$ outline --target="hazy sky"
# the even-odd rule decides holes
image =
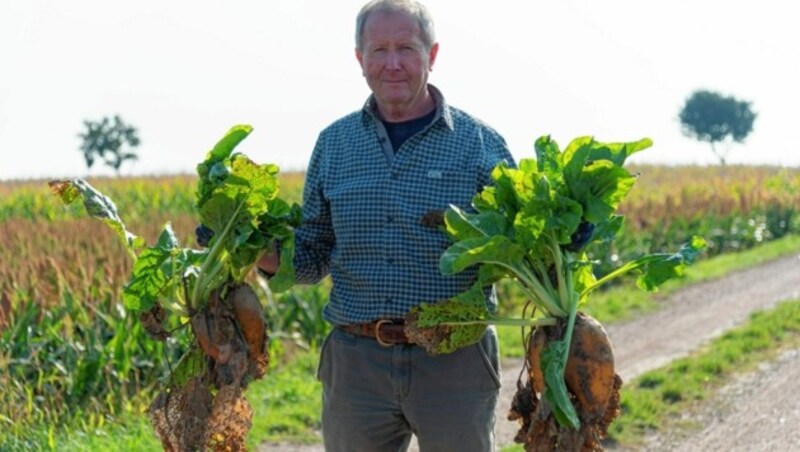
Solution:
[[[284,170],[304,169],[319,130],[338,118],[360,107],[369,93],[354,56],[354,21],[364,0],[158,1],[25,0],[0,3],[0,152],[0,179],[87,175],[78,145],[83,120],[118,114],[140,130],[140,162],[124,167],[123,174],[190,172],[229,127],[239,123],[253,124],[255,131],[238,148],[257,161],[276,163]],[[694,89],[709,89],[752,102],[758,117],[747,142],[732,146],[728,162],[800,165],[795,135],[800,94],[800,28],[785,1],[703,0],[642,1],[628,0],[490,0],[427,0],[434,17],[440,50],[430,81],[442,89],[449,102],[477,116],[503,133],[516,159],[532,156],[532,144],[538,136],[549,134],[562,145],[578,135],[593,135],[600,141],[618,141],[652,137],[655,147],[635,156],[633,162],[715,163],[708,145],[682,136],[676,114]],[[88,174],[109,174],[107,169],[95,168]]]

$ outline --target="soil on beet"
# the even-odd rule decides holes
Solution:
[[[566,373],[566,383],[570,398],[580,421],[580,429],[560,425],[557,420],[552,406],[544,395],[546,387],[540,365],[540,354],[549,342],[559,340],[563,337],[565,326],[564,321],[552,327],[540,327],[532,333],[529,341],[527,381],[517,381],[517,393],[513,397],[508,419],[519,423],[519,429],[513,440],[524,445],[526,451],[544,452],[549,451],[597,451],[603,449],[601,442],[606,436],[608,427],[620,413],[619,396],[622,380],[613,370],[613,350],[604,329],[591,317],[579,314],[577,318]]]
[[[150,406],[149,417],[165,451],[209,450],[216,451],[245,451],[245,441],[252,424],[252,408],[244,396],[244,391],[250,381],[263,377],[270,363],[266,345],[268,338],[264,335],[261,347],[251,347],[247,342],[245,333],[241,328],[228,298],[220,299],[215,293],[210,299],[207,307],[195,314],[205,321],[208,337],[204,339],[218,346],[230,347],[232,353],[219,362],[210,356],[204,356],[204,372],[181,385],[168,386],[158,394]],[[242,296],[243,286],[239,286],[229,292]],[[254,357],[252,351],[260,348],[262,352]]]

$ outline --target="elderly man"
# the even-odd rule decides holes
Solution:
[[[490,171],[501,159],[514,164],[503,138],[493,129],[464,112],[447,104],[441,92],[427,82],[439,51],[432,20],[425,7],[413,0],[376,0],[365,5],[357,16],[355,54],[372,94],[361,109],[338,120],[321,132],[309,163],[303,197],[303,225],[297,229],[296,273],[300,283],[315,283],[330,273],[333,285],[323,316],[335,326],[322,347],[318,376],[324,385],[322,422],[325,447],[330,451],[405,451],[413,434],[417,435],[421,450],[485,451],[494,449],[494,413],[500,384],[496,332],[489,330],[481,342],[444,356],[428,356],[424,350],[407,342],[401,320],[410,309],[422,303],[448,299],[469,288],[476,275],[473,271],[445,277],[438,270],[438,257],[450,244],[443,231],[419,223],[425,212],[444,209],[451,204],[468,207],[473,196],[491,181]],[[278,264],[277,256],[267,255],[258,264],[264,272],[274,273]],[[492,294],[486,303],[496,303]]]

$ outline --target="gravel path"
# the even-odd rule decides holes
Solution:
[[[800,260],[796,253],[750,269],[735,272],[719,279],[694,285],[678,291],[660,302],[663,306],[658,311],[625,323],[609,325],[607,330],[615,347],[615,358],[618,373],[626,380],[685,355],[729,328],[745,322],[753,311],[768,308],[783,300],[800,297]],[[503,386],[497,412],[497,442],[500,447],[511,444],[518,426],[505,418],[512,399],[522,364],[522,360],[508,360],[503,363]],[[797,412],[799,403],[786,400],[784,408],[778,407],[781,397],[760,400],[762,413],[755,413],[747,404],[748,416],[740,421],[746,425],[726,424],[730,431],[744,431],[750,428],[752,419],[761,416],[770,419],[773,408]],[[264,445],[262,451],[321,451],[322,446]],[[796,432],[793,437],[785,436],[787,442],[778,442],[785,447],[770,446],[769,450],[799,450]],[[713,442],[710,446],[692,446],[686,450],[731,450],[731,447],[718,447]],[[786,377],[794,383],[800,382],[800,371],[792,378]],[[800,420],[794,418],[793,429],[800,431]],[[797,394],[798,388],[785,392],[779,389],[781,394]],[[734,436],[721,431],[720,437]],[[764,377],[766,381],[781,379]],[[412,444],[411,451],[417,450],[416,445]]]

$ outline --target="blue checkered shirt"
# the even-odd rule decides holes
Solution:
[[[462,111],[447,105],[439,90],[429,84],[438,108],[432,123],[402,144],[395,152],[375,111],[374,98],[370,97],[362,109],[335,122],[320,133],[307,170],[303,196],[303,224],[296,230],[297,250],[295,261],[298,283],[316,283],[330,273],[333,282],[329,301],[323,312],[324,319],[336,325],[363,323],[385,318],[401,318],[413,307],[423,303],[447,299],[469,288],[477,273],[469,270],[453,276],[443,276],[438,269],[439,256],[452,243],[443,231],[420,225],[423,215],[432,210],[444,210],[451,204],[466,208],[474,195],[490,182],[491,169],[502,159],[513,165],[513,159],[504,140],[496,131]],[[489,294],[488,303],[495,305],[494,296]]]

